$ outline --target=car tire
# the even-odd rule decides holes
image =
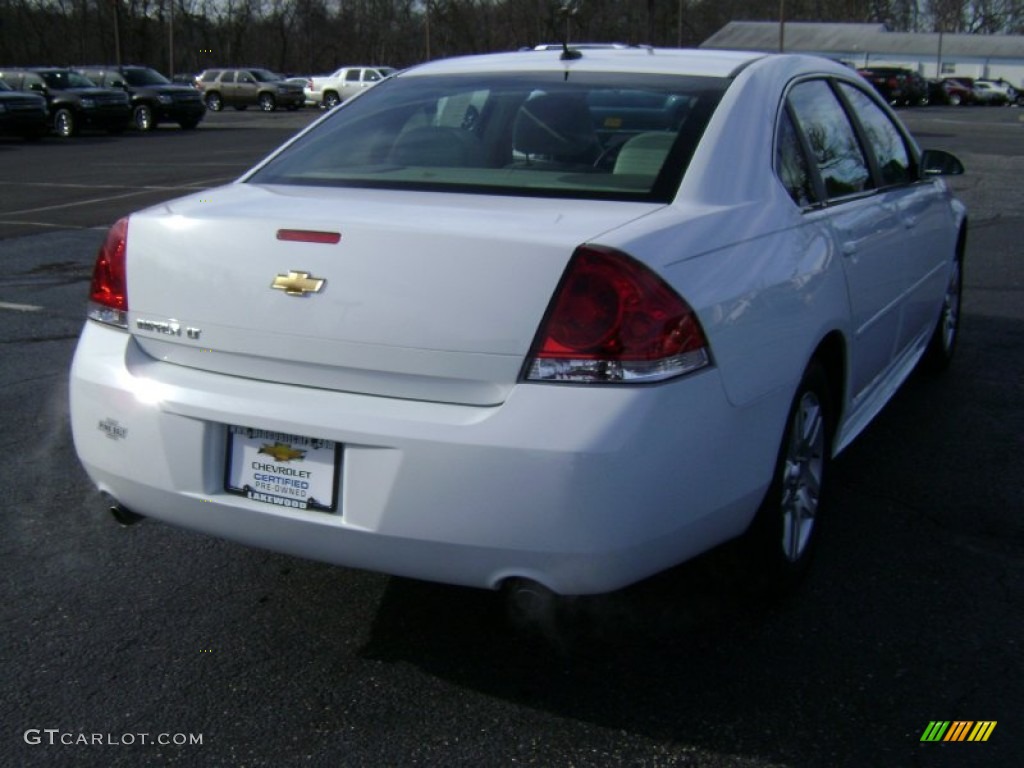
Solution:
[[[962,100],[959,94],[950,94],[948,98],[948,103],[951,105],[956,106],[960,105]]]
[[[53,121],[53,128],[54,132],[58,137],[65,138],[69,138],[75,136],[78,131],[78,126],[73,112],[67,108],[59,108],[54,112]]]
[[[952,267],[943,300],[941,311],[934,330],[921,360],[921,368],[926,372],[936,374],[947,370],[951,365],[959,336],[961,309],[963,273],[962,249]]]
[[[341,101],[337,93],[331,92],[326,92],[323,97],[323,104],[324,108],[329,110],[339,105]]]
[[[133,123],[138,130],[144,132],[153,131],[156,127],[155,115],[152,107],[146,104],[140,104],[134,107],[132,117]]]
[[[274,96],[268,93],[260,94],[259,101],[259,106],[262,111],[267,112],[271,112],[276,110],[276,102]]]
[[[757,593],[783,595],[798,585],[809,566],[818,541],[822,503],[826,497],[831,461],[831,449],[834,424],[831,394],[824,368],[816,360],[811,362],[802,377],[788,413],[770,486],[751,526],[743,538],[743,568],[748,571],[747,585]]]
[[[205,98],[206,105],[209,110],[214,112],[218,112],[222,110],[224,105],[221,96],[217,93],[208,93]]]

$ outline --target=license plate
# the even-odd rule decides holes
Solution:
[[[336,511],[341,459],[340,445],[332,441],[236,426],[230,426],[228,435],[225,489],[263,503],[301,510]]]

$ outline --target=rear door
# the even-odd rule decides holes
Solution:
[[[258,103],[258,96],[259,84],[254,75],[247,71],[242,70],[237,72],[235,88],[235,101],[236,105],[252,105]]]
[[[348,69],[344,74],[344,80],[340,87],[342,100],[346,100],[358,93],[361,87],[361,80],[362,70],[358,68]]]
[[[235,79],[236,75],[235,71],[228,70],[223,73],[218,80],[218,84],[222,100],[225,105],[232,105],[236,104],[236,92]]]
[[[899,329],[906,277],[900,259],[902,229],[897,210],[880,202],[869,160],[841,102],[826,78],[802,81],[792,87],[788,97],[793,113],[806,141],[824,188],[830,223],[847,282],[853,327],[850,351],[851,365],[850,378],[853,400],[866,395],[878,384],[893,360]]]

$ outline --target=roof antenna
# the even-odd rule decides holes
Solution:
[[[569,0],[560,8],[559,13],[565,17],[565,33],[562,39],[562,52],[560,56],[560,60],[565,61],[578,59],[582,57],[582,53],[578,50],[569,48],[568,43],[571,17],[578,13],[578,0]]]

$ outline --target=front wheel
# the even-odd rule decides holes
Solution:
[[[149,105],[143,104],[138,104],[133,111],[133,121],[136,128],[141,131],[145,132],[153,130],[156,126],[156,122],[153,110]]]
[[[751,527],[745,536],[747,568],[751,569],[750,584],[760,591],[782,594],[796,586],[808,568],[817,542],[823,498],[830,466],[833,423],[830,389],[823,367],[813,360],[803,375],[788,414],[771,484]]]
[[[265,112],[271,112],[276,110],[276,102],[274,96],[266,92],[259,97],[259,105],[261,110]]]
[[[60,138],[69,138],[77,134],[78,128],[74,115],[70,109],[64,108],[60,108],[54,114],[53,121],[54,131]]]

